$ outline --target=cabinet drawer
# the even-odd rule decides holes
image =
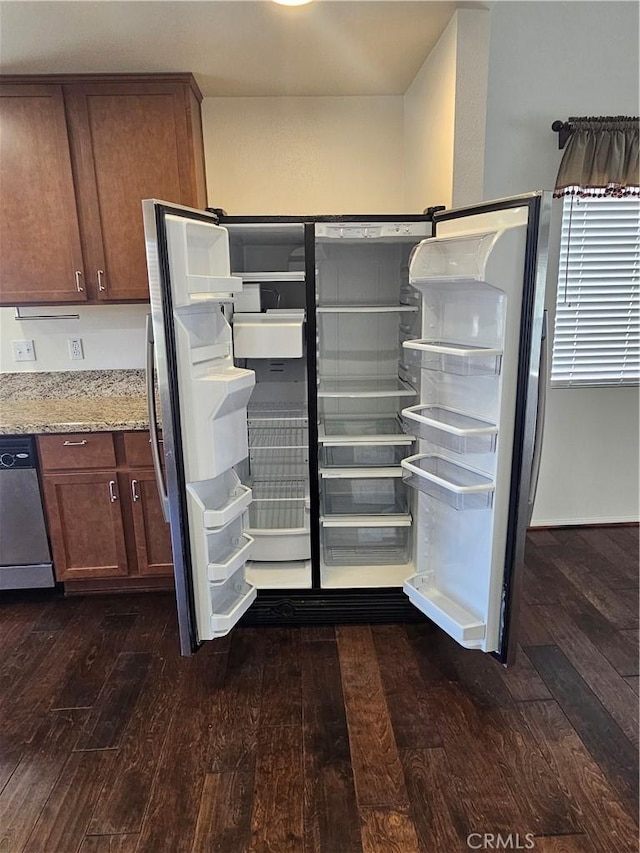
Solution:
[[[38,447],[43,471],[60,470],[83,470],[95,468],[114,468],[116,463],[112,433],[81,433],[79,434],[67,434],[45,435],[38,437]]]
[[[130,467],[153,467],[153,461],[150,440],[150,434],[147,430],[143,431],[127,432],[123,433],[124,447],[126,464]]]

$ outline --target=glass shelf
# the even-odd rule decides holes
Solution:
[[[323,443],[331,441],[347,444],[362,443],[370,444],[377,442],[392,441],[400,437],[408,438],[397,416],[371,415],[328,417],[319,425],[319,441]]]
[[[317,305],[317,313],[321,314],[338,313],[355,313],[359,314],[368,313],[414,313],[419,311],[419,306],[415,304],[386,304],[374,305],[368,304],[364,305],[354,304],[336,304]]]
[[[397,377],[361,377],[319,377],[318,398],[343,398],[416,397],[417,391]]]
[[[422,404],[402,410],[403,425],[407,432],[431,443],[461,453],[487,453],[495,451],[498,429],[496,425],[444,406]]]
[[[420,365],[422,369],[460,375],[494,375],[500,373],[502,349],[480,347],[444,341],[436,341],[424,340],[405,340],[402,345],[404,349],[415,352],[420,356]]]

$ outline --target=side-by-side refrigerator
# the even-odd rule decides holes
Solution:
[[[184,655],[228,633],[240,619],[259,624],[321,624],[429,619],[463,646],[488,651],[507,663],[515,647],[519,578],[540,456],[546,373],[546,326],[543,307],[550,208],[549,193],[533,193],[464,208],[406,216],[234,217],[153,200],[143,201],[151,302],[147,333],[147,384],[154,465],[163,508],[171,530],[181,650]]]

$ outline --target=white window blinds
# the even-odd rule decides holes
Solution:
[[[581,198],[569,196],[564,199],[551,379],[553,384],[569,386],[638,384],[640,372],[640,199],[636,197],[624,198]]]

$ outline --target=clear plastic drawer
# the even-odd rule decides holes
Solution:
[[[321,445],[320,454],[321,464],[326,467],[338,468],[357,467],[372,467],[399,466],[401,461],[411,453],[411,444],[373,444],[369,445],[360,443],[352,445],[341,444],[337,445]]]
[[[322,550],[324,563],[328,566],[368,565],[372,566],[383,565],[404,565],[411,561],[410,515],[397,524],[382,526],[374,520],[370,524],[364,518],[359,525],[336,526],[323,520],[322,533]]]
[[[321,490],[323,514],[327,516],[350,515],[386,515],[407,513],[409,508],[408,490],[403,482],[401,468],[353,470],[341,469],[321,469]]]

